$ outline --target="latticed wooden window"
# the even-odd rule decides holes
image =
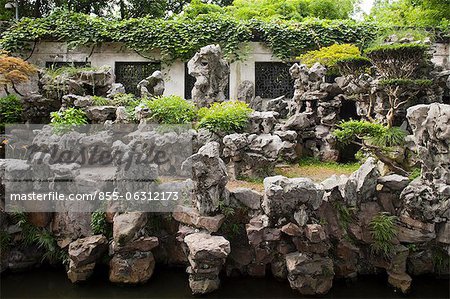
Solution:
[[[289,73],[289,69],[292,65],[292,63],[273,62],[255,62],[255,95],[262,98],[266,98],[270,99],[278,97],[284,95],[288,98],[292,98],[294,91],[294,81],[291,77]]]
[[[150,76],[153,72],[157,70],[161,70],[161,62],[115,62],[115,70],[116,82],[123,84],[127,93],[131,93],[135,95],[139,96],[139,92],[137,89],[137,84],[142,80]]]
[[[187,63],[185,63],[185,72],[184,76],[185,80],[185,86],[184,95],[185,99],[192,99],[192,90],[194,86],[196,80],[194,76],[189,75],[188,70]],[[229,80],[224,92],[227,99],[229,98]]]

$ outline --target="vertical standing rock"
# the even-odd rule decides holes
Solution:
[[[110,248],[110,252],[113,256],[110,262],[109,278],[111,282],[129,284],[145,283],[153,274],[155,264],[155,260],[151,250],[159,245],[158,238],[144,236],[142,231],[147,221],[146,214],[139,212],[130,212],[132,213],[116,214],[114,218],[113,229],[113,242]]]
[[[142,80],[138,83],[137,88],[140,92],[141,97],[148,97],[159,96],[163,95],[165,88],[165,86],[163,78],[161,71],[156,71],[152,73],[152,75]]]
[[[68,252],[69,256],[69,268],[67,272],[68,277],[73,283],[87,280],[93,272],[96,262],[108,248],[108,241],[105,236],[99,235],[95,235],[93,236],[79,239],[69,244],[69,248]]]
[[[191,156],[184,162],[182,168],[187,169],[192,168],[192,174],[194,183],[194,187],[192,193],[193,199],[200,214],[205,215],[212,215],[218,211],[220,201],[226,201],[228,198],[228,193],[225,187],[228,180],[226,169],[226,165],[220,157],[219,146],[218,142],[209,142],[199,149],[198,153]]]
[[[189,74],[196,78],[196,82],[192,91],[192,99],[198,106],[202,107],[211,105],[213,102],[222,101],[226,99],[224,92],[228,83],[229,69],[229,65],[223,58],[221,49],[219,45],[208,45],[200,49],[188,63],[188,68]]]
[[[209,293],[219,288],[220,283],[219,276],[218,276],[227,257],[231,251],[230,242],[221,236],[212,236],[206,233],[195,233],[186,236],[184,239],[189,251],[189,257],[190,267],[186,270],[189,274],[189,285],[193,294],[204,294]]]

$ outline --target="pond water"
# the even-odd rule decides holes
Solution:
[[[75,285],[68,280],[63,270],[47,269],[39,269],[23,273],[10,273],[1,276],[0,298],[4,299],[9,298],[45,298],[84,299],[115,298],[119,299],[132,298],[193,298],[190,292],[187,274],[181,269],[165,269],[157,271],[148,283],[138,286],[119,286],[108,283],[107,274],[102,270],[98,271],[91,280],[83,284]],[[412,292],[407,296],[397,293],[387,285],[387,278],[382,276],[361,277],[356,281],[349,283],[342,281],[335,282],[331,291],[323,298],[449,298],[449,280],[424,277],[414,279]],[[287,281],[281,282],[271,278],[222,278],[222,288],[201,298],[306,298],[291,290]]]

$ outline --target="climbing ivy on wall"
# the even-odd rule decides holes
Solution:
[[[200,47],[213,43],[220,44],[226,56],[232,60],[241,58],[240,44],[244,42],[255,41],[263,42],[272,49],[275,55],[282,59],[287,60],[298,55],[305,50],[330,45],[334,43],[353,43],[363,47],[376,37],[379,28],[373,23],[360,23],[350,20],[311,20],[300,23],[292,22],[266,22],[258,20],[242,21],[232,17],[219,14],[200,15],[193,19],[181,18],[167,20],[147,18],[115,20],[58,10],[47,17],[36,19],[24,18],[4,33],[0,42],[0,47],[13,52],[22,51],[27,42],[47,40],[67,41],[70,47],[75,47],[81,45],[92,45],[104,42],[123,42],[126,46],[139,52],[155,49],[160,49],[163,61],[172,61],[176,59],[188,60]]]

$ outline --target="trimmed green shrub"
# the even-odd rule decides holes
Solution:
[[[341,75],[358,75],[364,73],[366,73],[370,71],[369,69],[372,65],[371,61],[368,58],[360,56],[354,56],[352,57],[348,57],[340,59],[336,61],[335,65]]]
[[[357,46],[350,44],[334,44],[328,47],[323,47],[317,50],[310,51],[304,54],[299,57],[300,61],[310,67],[314,64],[318,62],[323,65],[327,67],[333,67],[336,63],[338,61],[345,58],[349,58],[357,56],[360,56],[361,52]]]
[[[202,108],[198,111],[199,118],[198,127],[207,129],[212,132],[219,133],[219,132],[228,133],[236,132],[241,130],[247,126],[250,113],[253,111],[245,102],[239,101],[226,101],[219,103],[214,103],[211,107],[207,108],[206,107]]]
[[[337,128],[333,133],[340,143],[348,144],[358,139],[363,139],[373,145],[381,147],[389,147],[402,145],[407,134],[407,132],[398,127],[393,127],[389,128],[381,124],[368,122],[363,120],[351,120],[340,123]]]
[[[61,111],[51,113],[51,121],[50,125],[54,127],[53,128],[56,133],[62,133],[68,131],[74,127],[81,125],[87,124],[87,118],[86,114],[83,110],[75,108],[68,108],[68,109]]]
[[[392,241],[396,235],[397,231],[395,226],[396,216],[393,216],[386,213],[380,213],[373,217],[369,224],[371,234],[373,239],[373,243],[371,245],[372,251],[377,254],[381,254],[387,258],[391,256],[393,248],[393,244]]]
[[[365,53],[375,66],[382,77],[389,79],[407,79],[415,77],[419,77],[422,75],[418,69],[426,64],[427,53],[429,46],[421,44],[411,43],[409,44],[402,44],[382,45],[373,47],[366,50]]]
[[[391,86],[400,86],[404,88],[423,88],[430,87],[433,83],[433,81],[429,79],[388,79],[386,80],[381,80],[379,81],[379,85],[384,87]]]
[[[0,113],[1,119],[0,126],[4,126],[4,124],[10,124],[19,123],[22,121],[22,117],[23,107],[22,103],[18,97],[14,95],[9,95],[0,99]]]
[[[93,105],[98,106],[105,106],[110,105],[112,104],[110,100],[106,98],[99,96],[92,96]]]
[[[150,118],[155,121],[161,124],[186,124],[191,122],[196,119],[196,114],[197,110],[195,106],[192,102],[186,100],[178,96],[172,95],[170,96],[160,97],[156,97],[151,100],[143,100],[143,105],[150,109]]]

